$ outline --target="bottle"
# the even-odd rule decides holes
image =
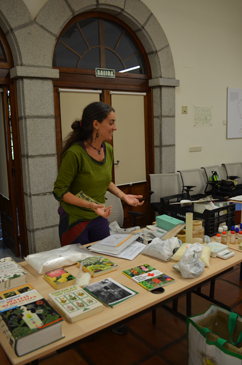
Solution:
[[[234,231],[235,231],[235,226],[231,226],[231,232]]]
[[[242,241],[242,232],[240,229],[238,236],[237,242],[239,245]]]
[[[223,231],[223,227],[219,226],[218,229],[218,233],[221,235]]]
[[[223,226],[223,231],[227,232],[226,233],[227,236],[228,234],[228,226],[226,225]]]
[[[227,240],[226,231],[223,231],[221,237],[221,242],[222,244],[226,244],[227,242]]]
[[[220,233],[217,233],[216,236],[215,240],[217,241],[215,242],[220,242],[221,244],[221,237]]]
[[[231,231],[231,238],[230,242],[231,244],[235,244],[236,239],[235,235],[235,231]]]
[[[239,227],[236,227],[235,230],[235,234],[237,240],[239,232]]]
[[[240,223],[240,231],[242,231],[242,223]]]

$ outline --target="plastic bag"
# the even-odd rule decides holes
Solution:
[[[157,238],[153,239],[152,242],[143,249],[142,254],[143,254],[157,258],[163,261],[168,261],[172,257],[174,249],[178,247],[180,247],[177,237],[172,237],[171,239],[163,240],[157,237]]]
[[[75,264],[77,261],[82,260],[93,255],[88,249],[84,248],[79,244],[70,244],[72,245],[67,245],[60,248],[29,255],[24,259],[40,274],[44,274],[45,272],[66,266]]]
[[[179,270],[183,278],[195,278],[201,274],[203,272],[205,265],[200,259],[203,249],[203,245],[199,243],[195,243],[193,244],[189,244],[181,259],[177,265],[178,267],[179,265]]]

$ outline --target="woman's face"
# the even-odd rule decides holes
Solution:
[[[117,130],[116,123],[115,125],[116,120],[115,118],[115,114],[112,110],[108,115],[106,119],[105,119],[100,123],[98,125],[98,132],[101,139],[107,141],[111,141],[113,137],[113,132]]]

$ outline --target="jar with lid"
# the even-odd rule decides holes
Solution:
[[[227,238],[226,231],[223,231],[221,235],[221,242],[222,244],[226,244],[227,242]]]
[[[236,240],[235,233],[235,231],[231,231],[231,237],[230,242],[231,244],[235,244]]]
[[[221,242],[221,237],[220,233],[217,233],[215,238],[216,242],[222,243]]]

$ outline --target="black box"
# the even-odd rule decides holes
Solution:
[[[228,229],[235,224],[235,203],[230,203],[223,207],[219,207],[213,210],[206,210],[202,213],[194,212],[194,204],[186,206],[182,206],[179,204],[170,204],[171,200],[173,202],[177,201],[178,202],[183,199],[182,193],[177,195],[171,196],[161,198],[160,200],[162,207],[162,214],[164,214],[186,221],[186,212],[193,212],[193,219],[202,221],[205,232],[206,235],[211,236],[216,235],[216,234],[221,223],[226,223]]]

